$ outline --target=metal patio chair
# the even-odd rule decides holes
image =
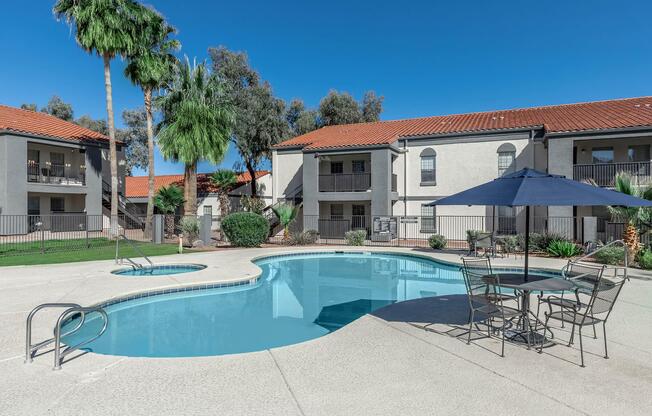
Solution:
[[[479,251],[482,250],[482,256],[488,257],[489,256],[495,256],[496,251],[494,234],[490,232],[480,232],[477,236],[474,242],[474,252],[475,256],[479,256]]]
[[[549,311],[545,312],[544,333],[548,328],[548,323],[550,319],[572,324],[571,337],[570,335],[569,346],[573,343],[575,329],[577,326],[580,343],[581,367],[585,367],[584,362],[582,339],[582,328],[589,325],[593,326],[594,330],[596,324],[602,323],[603,329],[604,344],[605,354],[604,358],[608,359],[606,327],[606,323],[609,316],[625,282],[625,278],[615,281],[604,279],[601,274],[598,279],[594,281],[593,287],[588,302],[581,306],[576,303],[560,303],[561,310],[557,311],[552,310],[553,303],[548,303]],[[543,343],[543,338],[538,352],[542,353]]]
[[[475,274],[478,274],[482,276],[495,275],[491,263],[490,258],[486,257],[478,258],[466,258],[462,257],[463,268]],[[488,294],[488,296],[492,302],[497,302],[499,297],[503,301],[509,301],[513,300],[520,304],[520,294],[514,290],[513,294],[503,293],[500,290],[498,293]]]
[[[500,290],[500,279],[499,275],[488,276],[482,273],[478,273],[478,269],[472,269],[465,267],[461,268],[463,274],[467,292],[470,310],[469,315],[469,329],[468,333],[467,344],[470,344],[471,336],[475,322],[476,315],[483,315],[487,325],[487,334],[489,338],[493,329],[495,329],[494,320],[498,319],[501,323],[499,329],[501,333],[501,357],[504,357],[505,329],[512,325],[510,320],[519,317],[521,314],[520,310],[504,306]],[[529,334],[528,336],[528,348],[530,344]]]

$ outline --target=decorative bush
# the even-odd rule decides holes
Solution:
[[[474,244],[477,240],[479,234],[484,232],[480,230],[466,230],[466,240],[470,245]]]
[[[606,264],[615,265],[623,264],[624,261],[625,251],[624,247],[620,246],[612,246],[605,248],[600,251],[596,252],[593,256],[596,261],[600,263]]]
[[[269,234],[269,222],[262,216],[252,212],[237,212],[229,215],[224,218],[221,225],[223,231],[232,245],[238,247],[256,247],[265,242]]]
[[[651,251],[647,249],[640,252],[638,262],[640,268],[645,269],[652,269],[652,251]]]
[[[185,216],[180,219],[179,225],[184,237],[184,244],[188,246],[192,246],[193,242],[198,239],[200,231],[200,227],[199,222],[196,217]]]
[[[265,209],[266,203],[260,198],[247,195],[243,195],[240,199],[240,203],[244,211],[252,212],[258,214],[262,214],[264,209]]]
[[[366,230],[352,230],[354,231],[349,231],[345,233],[345,240],[347,245],[356,246],[360,246],[364,245],[365,240],[367,236]]]
[[[302,232],[296,233],[291,236],[289,242],[290,245],[306,245],[315,244],[319,236],[318,231],[314,230],[307,230]]]
[[[554,240],[547,246],[547,251],[551,256],[564,258],[573,257],[581,253],[581,248],[574,243],[568,241],[560,240]]]
[[[550,233],[530,233],[529,240],[529,252],[547,252],[550,245],[553,241],[562,241],[566,242],[573,243],[573,241],[567,237],[560,234]],[[525,250],[525,237],[523,234],[519,234],[516,236],[517,240],[517,245],[521,250]]]
[[[435,234],[430,237],[428,241],[430,247],[434,249],[441,249],[445,248],[447,244],[447,240],[446,239],[443,235]]]
[[[518,236],[514,235],[510,235],[508,236],[504,236],[500,238],[500,243],[502,246],[504,252],[507,253],[514,253],[519,247],[519,241]]]

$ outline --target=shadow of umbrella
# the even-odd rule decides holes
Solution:
[[[378,309],[394,304],[396,300],[357,299],[357,300],[323,307],[314,323],[332,332],[352,322],[357,319]]]
[[[469,305],[467,295],[455,294],[415,299],[398,303],[383,307],[371,313],[373,315],[386,321],[399,322],[429,324],[466,325],[469,323]],[[479,321],[483,317],[478,317]]]

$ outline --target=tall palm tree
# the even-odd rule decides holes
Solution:
[[[186,56],[185,62],[177,64],[174,79],[164,95],[155,99],[162,112],[162,119],[158,126],[158,140],[161,151],[165,158],[184,162],[184,207],[185,215],[195,215],[197,208],[197,165],[200,160],[208,160],[217,164],[222,160],[227,150],[234,118],[231,107],[224,98],[221,83],[209,73],[204,64],[190,63]]]
[[[285,203],[283,203],[278,205],[272,206],[272,210],[278,218],[281,225],[284,229],[284,235],[283,239],[287,241],[289,238],[289,227],[291,223],[295,220],[301,208],[301,204],[295,206]]]
[[[174,185],[167,186],[169,187],[162,186],[157,192],[154,199],[154,203],[161,213],[165,214],[166,231],[169,236],[174,233],[174,214],[179,206],[180,206],[184,203],[183,192],[178,186]]]
[[[220,169],[211,176],[211,180],[218,188],[218,195],[220,203],[220,211],[222,218],[226,217],[229,213],[230,209],[230,202],[228,196],[228,194],[231,189],[237,182],[237,176],[232,170],[226,169]]]
[[[116,55],[125,56],[135,51],[139,44],[139,38],[151,17],[151,13],[147,13],[145,8],[134,0],[58,0],[53,7],[53,11],[58,19],[63,19],[75,31],[75,39],[82,49],[90,53],[95,53],[102,57],[103,61],[106,98],[107,120],[110,143],[111,199],[111,232],[114,236],[117,232],[118,200],[118,169],[110,66],[111,61]]]
[[[155,180],[154,152],[155,148],[154,141],[152,106],[152,95],[154,91],[165,87],[171,81],[173,70],[177,60],[172,52],[181,48],[180,41],[173,39],[168,39],[170,35],[176,33],[175,29],[167,24],[162,16],[155,9],[146,9],[153,15],[150,23],[145,30],[141,38],[143,42],[136,53],[130,54],[125,69],[125,76],[142,89],[144,96],[144,102],[147,124],[148,168],[148,199],[146,215],[145,235],[150,235],[151,231],[154,206]]]
[[[621,207],[609,206],[609,210],[612,216],[627,223],[623,233],[623,241],[627,247],[629,259],[633,260],[641,247],[640,243],[638,225],[643,224],[649,225],[652,221],[652,209],[645,207]],[[626,172],[621,172],[616,175],[615,180],[615,190],[622,193],[652,201],[652,185],[640,186],[636,184],[632,175]]]

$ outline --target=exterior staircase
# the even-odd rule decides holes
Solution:
[[[119,220],[121,227],[130,229],[139,228],[144,229],[145,225],[145,218],[146,213],[141,210],[136,204],[120,193],[118,195],[118,208],[119,214],[125,216]],[[111,202],[111,185],[103,179],[102,186],[102,203],[104,210],[102,210],[110,216]]]
[[[276,235],[280,230],[280,223],[278,217],[274,214],[273,208],[279,206],[284,203],[290,203],[294,205],[298,205],[302,203],[303,200],[302,195],[302,185],[300,185],[292,191],[283,199],[279,199],[275,204],[267,206],[263,211],[263,216],[268,220],[270,227],[270,236]]]

